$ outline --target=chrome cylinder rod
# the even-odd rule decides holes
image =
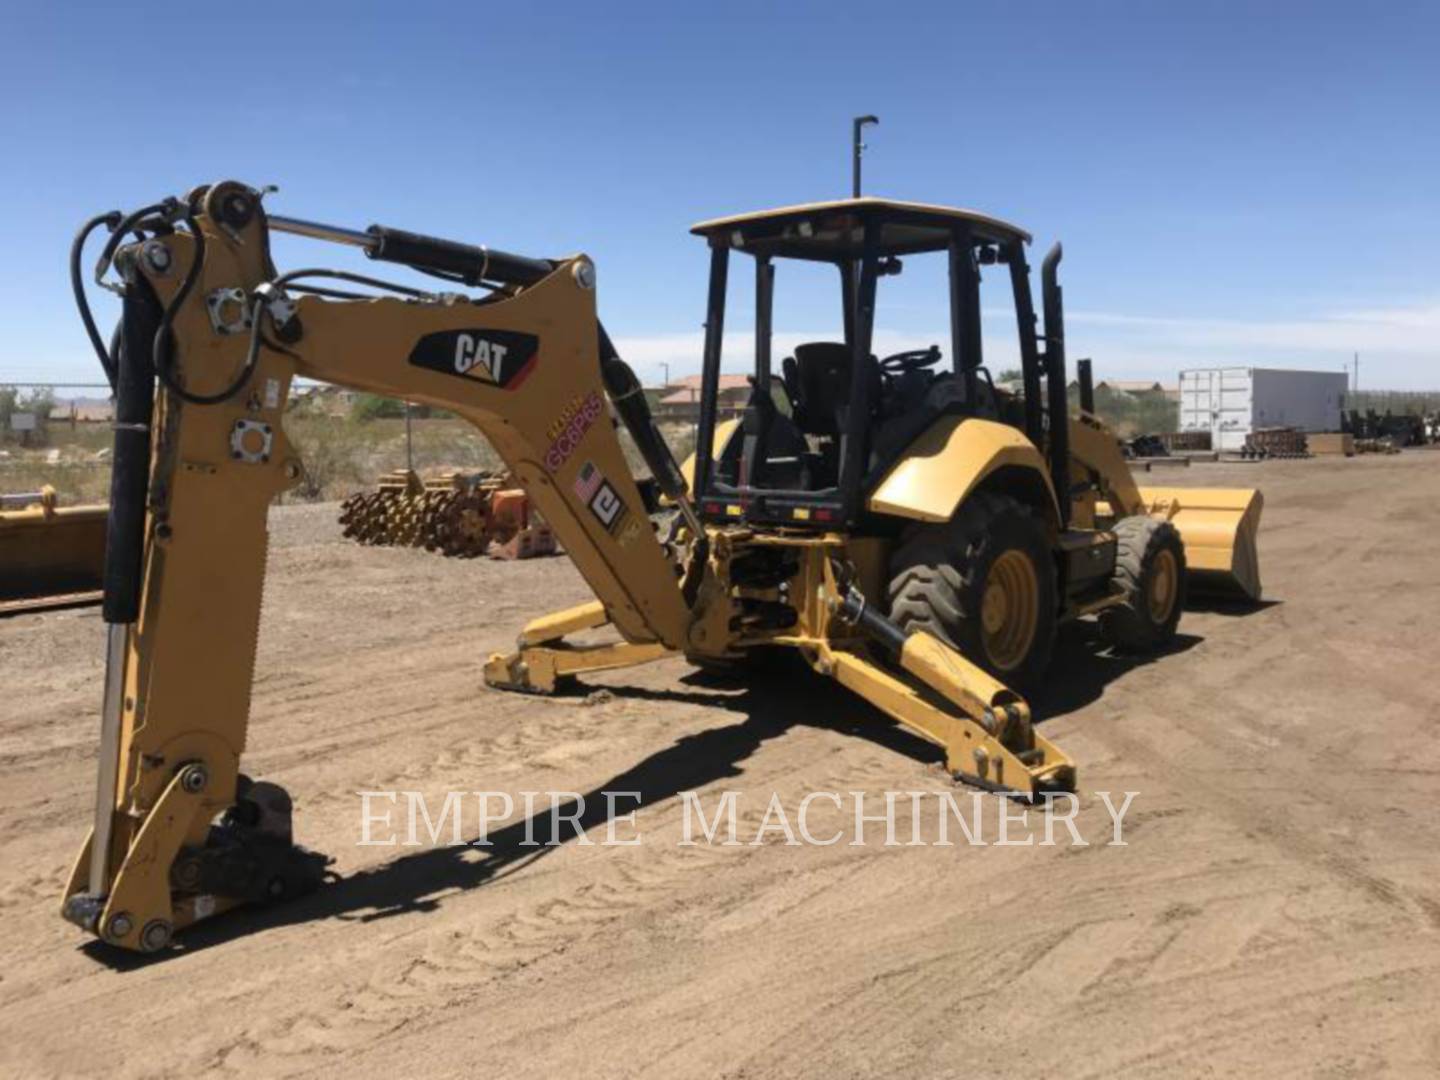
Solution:
[[[266,217],[270,228],[278,231],[330,242],[363,248],[369,252],[378,248],[381,239],[372,233],[271,214]]]
[[[98,899],[109,892],[109,866],[113,824],[116,811],[120,740],[123,702],[122,698],[129,626],[117,623],[108,626],[105,680],[102,707],[97,790],[89,879],[89,893]]]

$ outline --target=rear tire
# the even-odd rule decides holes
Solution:
[[[1117,538],[1116,566],[1113,580],[1127,596],[1123,604],[1107,609],[1100,614],[1101,630],[1107,641],[1118,650],[1134,653],[1150,653],[1160,650],[1173,640],[1186,596],[1186,564],[1183,544],[1174,524],[1144,515],[1122,518],[1113,528]]]
[[[902,537],[891,560],[888,594],[891,618],[905,631],[923,630],[956,649],[1010,687],[1022,691],[1033,686],[1049,666],[1057,622],[1056,571],[1044,524],[1028,506],[1010,497],[984,492],[971,496],[950,523],[912,525]]]

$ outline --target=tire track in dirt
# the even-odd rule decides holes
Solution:
[[[756,847],[681,846],[677,799],[642,810],[648,820],[661,819],[647,828],[648,843],[642,856],[586,861],[597,872],[584,883],[558,896],[545,892],[534,900],[482,920],[480,927],[451,925],[403,937],[404,948],[378,962],[363,980],[352,982],[328,1000],[265,1029],[250,1028],[215,1051],[203,1064],[238,1071],[255,1055],[279,1055],[301,1067],[312,1058],[347,1053],[380,1040],[438,1008],[457,1009],[485,994],[490,984],[565,953],[598,934],[615,933],[632,915],[664,909],[696,881],[722,868],[728,877],[762,850]],[[818,775],[820,790],[867,784],[894,772],[898,758],[880,751],[848,764],[833,753],[822,760],[831,767]],[[532,750],[544,748],[558,731],[569,731],[590,718],[574,715],[587,710],[557,708],[552,731],[521,740]],[[766,802],[750,799],[737,809],[737,832],[742,838],[753,834],[765,816]],[[528,868],[519,865],[481,887],[482,892],[507,880],[524,882]],[[807,778],[781,767],[776,774],[804,791]],[[433,773],[430,765],[400,773],[412,782]]]

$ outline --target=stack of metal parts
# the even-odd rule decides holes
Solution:
[[[1212,450],[1212,436],[1209,430],[1203,431],[1193,431],[1161,433],[1156,436],[1170,452],[1199,452]]]
[[[1127,443],[1122,443],[1122,455],[1128,458],[1148,458],[1167,457],[1171,456],[1169,448],[1160,436],[1153,434],[1142,434],[1132,439]]]
[[[1271,427],[1257,429],[1247,435],[1245,444],[1240,453],[1243,458],[1250,459],[1275,458],[1306,458],[1310,456],[1305,433],[1293,427]]]
[[[1425,445],[1430,439],[1430,428],[1425,417],[1408,413],[1396,414],[1388,410],[1382,417],[1370,408],[1362,415],[1359,410],[1353,409],[1341,414],[1342,430],[1355,435],[1357,452],[1396,452],[1403,447]]]
[[[1354,442],[1355,452],[1363,453],[1397,454],[1401,452],[1400,447],[1396,445],[1393,437],[1389,436],[1373,437],[1356,438]]]
[[[503,559],[527,558],[558,553],[553,531],[530,506],[528,496],[505,475],[482,472],[473,474],[450,472],[424,479],[408,468],[383,475],[375,492],[357,494],[343,501],[339,520],[345,536],[367,545],[420,547],[452,557],[471,558],[483,555]]]
[[[108,509],[105,505],[59,507],[54,489],[48,486],[37,492],[0,496],[0,615],[99,602],[103,568]]]

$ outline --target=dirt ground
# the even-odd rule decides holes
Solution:
[[[1079,831],[1090,845],[995,846],[940,846],[928,802],[912,837],[909,802],[898,803],[900,846],[885,847],[874,823],[864,845],[788,846],[776,829],[750,844],[773,792],[792,815],[806,792],[865,792],[877,814],[887,791],[951,791],[931,751],[818,677],[780,676],[742,688],[704,681],[679,660],[588,679],[580,693],[544,700],[486,690],[479,668],[531,615],[587,597],[568,561],[459,562],[409,550],[361,549],[340,540],[331,505],[277,510],[246,767],[294,793],[300,841],[335,856],[342,881],[279,910],[226,915],[159,962],[117,961],[57,915],[63,878],[91,817],[103,630],[96,610],[18,617],[0,624],[0,1074],[61,1075],[776,1077],[1435,1075],[1440,1069],[1440,727],[1440,452],[1396,457],[1193,466],[1148,476],[1153,483],[1262,486],[1267,499],[1261,543],[1266,607],[1188,612],[1174,654],[1139,665],[1103,654],[1083,623],[1063,634],[1052,688],[1034,701],[1047,733],[1080,763]],[[362,791],[464,791],[640,791],[640,810],[616,832],[639,846],[605,846],[607,808],[594,796],[584,818],[592,844],[526,848],[519,811],[488,848],[360,846]],[[723,790],[739,792],[740,845],[683,844],[685,790],[713,811]],[[813,803],[810,830],[823,839],[848,822],[851,804]],[[1118,847],[1099,792],[1136,791]]]

